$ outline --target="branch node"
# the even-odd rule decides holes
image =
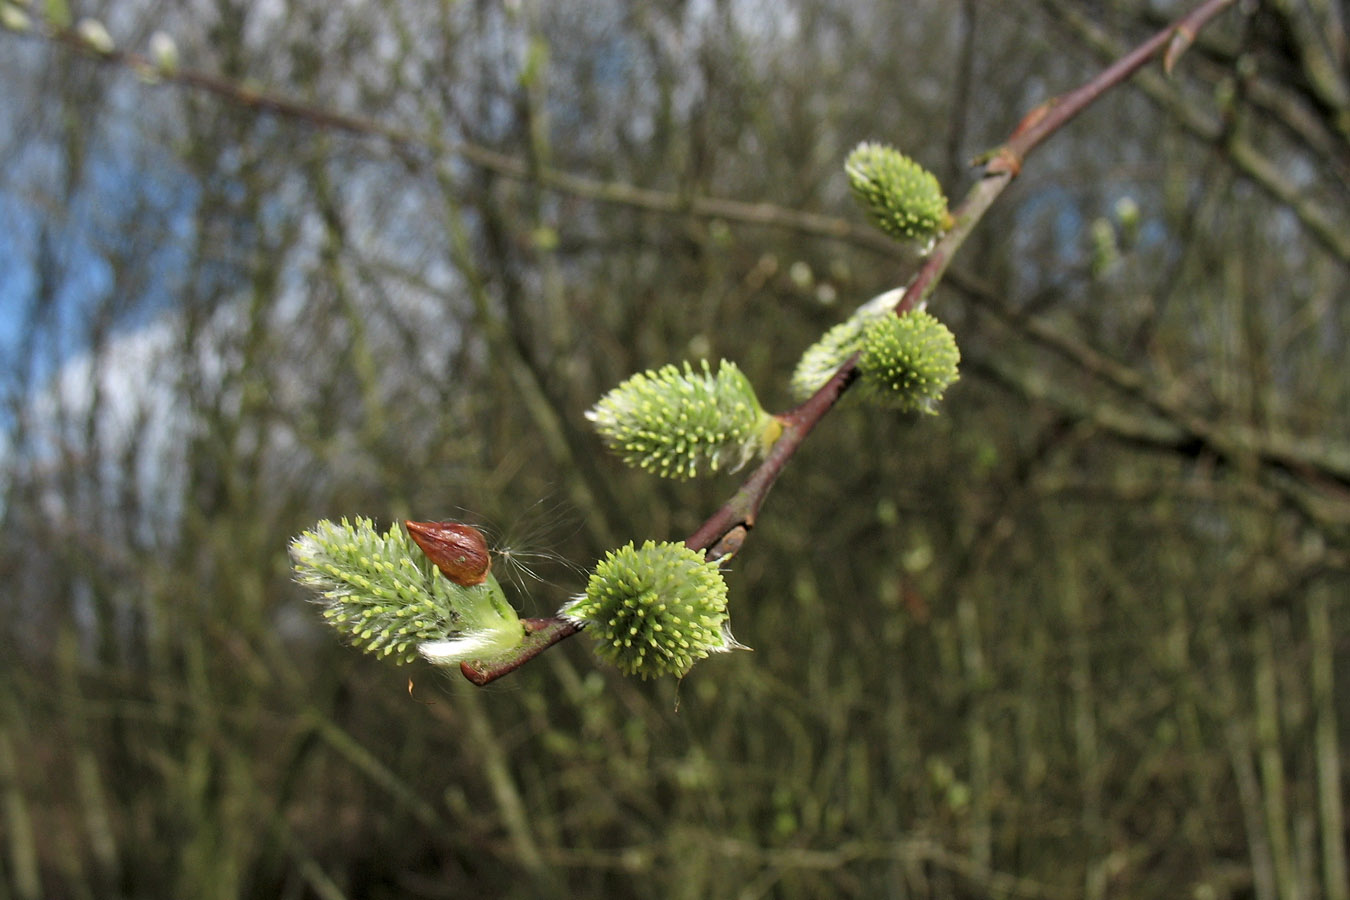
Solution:
[[[1183,22],[1176,27],[1165,52],[1163,64],[1164,72],[1169,78],[1177,61],[1186,50],[1192,45],[1196,38],[1196,31]]]
[[[986,176],[994,176],[1007,175],[1014,179],[1019,175],[1022,163],[1021,156],[1008,145],[1004,145],[990,153],[985,168]]]

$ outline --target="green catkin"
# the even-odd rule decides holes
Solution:
[[[735,470],[771,445],[782,429],[777,420],[763,410],[747,378],[734,363],[722,360],[715,375],[703,360],[700,373],[686,362],[682,370],[672,365],[634,375],[606,394],[587,414],[608,447],[629,464],[661,476],[683,480],[724,469]]]
[[[627,674],[650,678],[669,674],[682,678],[696,661],[714,653],[741,647],[730,634],[727,610],[727,587],[716,564],[705,561],[703,554],[678,543],[646,541],[639,549],[632,542],[607,554],[590,577],[585,593],[561,608],[560,615],[584,627],[597,639],[596,653]]]
[[[846,320],[832,327],[814,344],[804,352],[795,369],[790,384],[790,391],[797,400],[804,401],[818,390],[848,358],[861,349],[863,334],[868,326],[881,318],[894,315],[894,308],[903,298],[905,290],[900,288],[880,294],[861,306]]]
[[[889,146],[863,142],[851,152],[844,165],[854,196],[867,211],[878,228],[888,235],[899,240],[927,241],[948,228],[951,221],[946,198],[935,176],[913,160]]]
[[[909,411],[933,413],[946,388],[957,380],[960,355],[954,336],[941,322],[925,311],[912,311],[900,316],[888,315],[869,324],[863,333],[858,364],[860,377],[859,392],[864,399],[878,405]]]
[[[381,535],[370,519],[359,517],[336,522],[324,520],[291,541],[290,550],[297,581],[316,591],[324,620],[356,647],[379,657],[391,657],[401,665],[422,656],[441,666],[465,659],[485,659],[507,653],[523,640],[524,627],[504,596],[496,579],[490,576],[481,584],[465,587],[448,580],[413,542],[403,528],[395,525]]]

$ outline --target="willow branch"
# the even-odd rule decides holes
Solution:
[[[1178,21],[1164,28],[1076,90],[1044,102],[1027,114],[1004,144],[983,156],[984,173],[953,213],[955,224],[936,244],[896,305],[897,314],[912,310],[931,296],[954,256],[996,200],[1018,174],[1027,155],[1106,92],[1128,78],[1165,50],[1171,63],[1209,21],[1232,4],[1234,0],[1205,0]],[[706,549],[708,559],[726,559],[738,552],[756,521],[757,515],[776,479],[808,435],[836,403],[856,377],[856,355],[848,360],[815,394],[799,406],[779,416],[785,430],[766,458],[748,477],[732,497],[685,540],[691,549]],[[530,646],[528,658],[511,659],[486,668],[464,663],[464,675],[479,685],[511,672],[546,648]],[[579,629],[549,631],[560,641]]]

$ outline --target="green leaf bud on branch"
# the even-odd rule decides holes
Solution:
[[[27,12],[19,7],[4,0],[0,0],[0,27],[13,32],[25,32],[31,29],[32,22]]]
[[[290,551],[298,581],[318,592],[324,619],[356,646],[368,653],[406,664],[420,655],[437,665],[450,665],[466,660],[488,660],[511,652],[524,639],[524,626],[505,597],[495,577],[486,572],[478,584],[458,584],[442,574],[430,558],[412,542],[404,529],[397,526],[380,535],[369,518],[335,522],[324,520],[292,541]],[[445,523],[408,523],[424,528]]]
[[[75,30],[77,36],[87,48],[100,55],[109,55],[115,50],[115,44],[106,27],[97,19],[87,17],[81,19],[76,23]]]
[[[781,423],[762,408],[751,384],[735,364],[724,360],[714,376],[705,360],[700,375],[686,361],[682,371],[673,364],[634,375],[606,394],[587,414],[608,447],[627,463],[668,478],[687,479],[699,475],[701,466],[711,473],[723,468],[736,470],[758,454],[764,454],[782,432]]]
[[[905,288],[897,288],[876,296],[861,306],[846,320],[829,329],[822,338],[804,352],[798,363],[790,382],[790,391],[797,400],[802,401],[814,394],[838,369],[847,360],[862,348],[862,337],[867,326],[880,319],[894,315],[894,309],[905,293]]]
[[[946,388],[958,379],[959,350],[949,329],[926,311],[914,310],[900,316],[888,315],[868,325],[864,331],[858,365],[860,376],[859,392],[865,399],[877,404],[907,411],[936,412],[936,405]]]
[[[149,54],[159,74],[169,76],[177,73],[179,66],[179,52],[176,44],[171,36],[162,31],[156,31],[149,37]]]
[[[639,549],[632,542],[610,553],[596,566],[584,593],[560,608],[559,616],[581,626],[598,639],[596,653],[616,666],[625,674],[647,678],[671,674],[682,678],[697,661],[713,653],[742,648],[729,632],[726,584],[716,563],[705,561],[704,554],[679,543],[646,541]]]
[[[911,159],[889,146],[863,142],[851,152],[844,165],[854,195],[871,216],[878,228],[894,239],[928,241],[952,226],[946,198],[935,176]]]

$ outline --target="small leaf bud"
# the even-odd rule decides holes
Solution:
[[[405,525],[412,539],[445,576],[458,585],[465,586],[480,584],[486,580],[491,564],[487,543],[481,532],[473,526],[455,522],[425,522],[405,521]]]
[[[150,56],[159,73],[166,76],[176,73],[179,65],[179,54],[176,44],[170,35],[162,31],[156,31],[150,36],[148,45]]]
[[[79,37],[88,48],[102,55],[111,54],[115,48],[114,41],[104,25],[98,20],[91,18],[82,18],[76,23],[75,30]]]
[[[32,26],[32,22],[27,12],[18,6],[0,0],[0,27],[13,32],[27,32]]]

